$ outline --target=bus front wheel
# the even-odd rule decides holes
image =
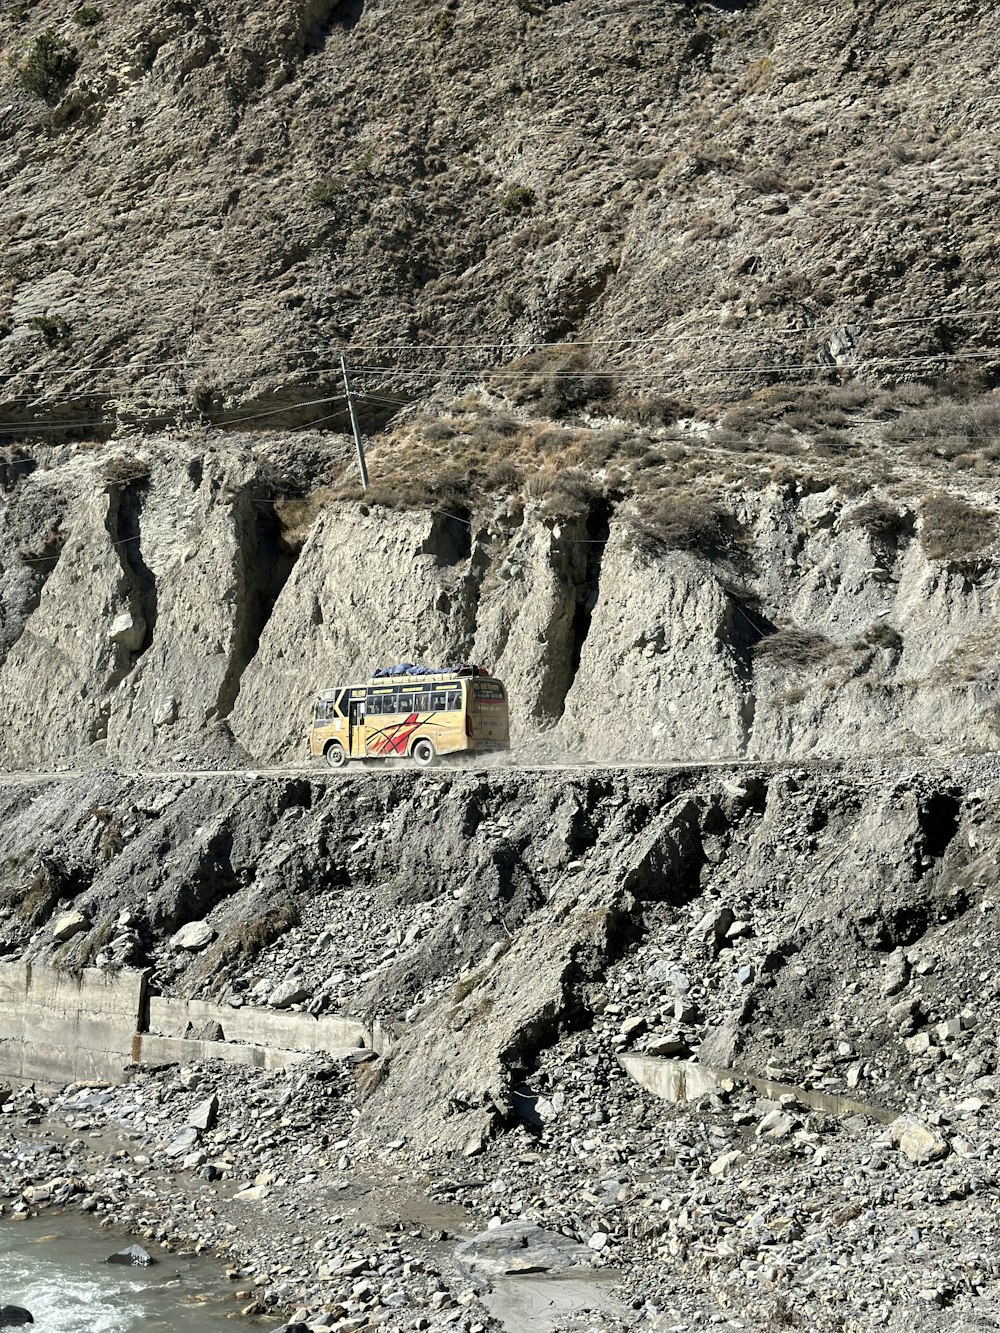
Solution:
[[[341,769],[345,767],[347,762],[347,755],[342,745],[336,741],[327,746],[324,752],[324,756],[328,765],[332,769]]]
[[[418,766],[426,768],[431,766],[436,762],[437,756],[433,744],[428,740],[422,738],[415,743],[411,752],[411,757]]]

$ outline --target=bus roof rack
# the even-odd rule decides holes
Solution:
[[[403,663],[373,671],[371,679],[405,676],[451,675],[456,676],[487,676],[491,673],[486,668],[473,664],[459,664],[440,667],[430,667],[406,663]]]

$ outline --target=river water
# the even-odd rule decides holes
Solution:
[[[208,1333],[234,1327],[225,1321],[226,1314],[238,1308],[218,1266],[200,1257],[178,1258],[143,1241],[143,1247],[159,1261],[145,1269],[106,1264],[107,1255],[132,1243],[129,1239],[101,1230],[82,1217],[48,1215],[24,1223],[0,1219],[0,1305],[19,1305],[32,1313],[38,1333],[134,1333],[159,1330],[163,1333]]]

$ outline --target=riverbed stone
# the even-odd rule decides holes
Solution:
[[[462,1266],[472,1271],[496,1276],[537,1272],[551,1272],[591,1264],[594,1258],[594,1251],[573,1239],[528,1223],[510,1222],[489,1229],[458,1246],[455,1257]]]
[[[179,1133],[168,1145],[165,1150],[167,1156],[174,1158],[186,1156],[197,1145],[199,1137],[198,1130],[193,1127],[188,1127]]]
[[[198,1131],[209,1131],[215,1126],[219,1108],[219,1098],[213,1093],[210,1097],[204,1100],[192,1109],[188,1117],[188,1125]]]
[[[32,1315],[26,1308],[14,1305],[0,1306],[0,1328],[26,1326],[35,1322]]]
[[[947,1138],[933,1127],[912,1116],[905,1116],[897,1119],[891,1126],[892,1136],[905,1156],[914,1164],[923,1164],[938,1160],[948,1155],[949,1145]]]
[[[137,1267],[147,1267],[157,1262],[151,1254],[138,1244],[134,1244],[108,1256],[105,1262],[109,1264],[116,1264]]]

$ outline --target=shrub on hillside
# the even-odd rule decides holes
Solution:
[[[501,198],[500,204],[501,211],[511,216],[528,210],[536,203],[536,194],[529,186],[517,185],[509,188]]]
[[[863,529],[876,538],[892,538],[912,528],[912,514],[881,498],[875,498],[858,506],[849,513],[844,520],[846,528]]]
[[[601,488],[588,473],[575,467],[556,473],[552,477],[545,496],[545,504],[548,511],[561,517],[579,517],[589,514],[601,496]]]
[[[836,645],[824,635],[795,627],[789,627],[770,634],[760,640],[754,647],[754,658],[766,661],[769,665],[794,669],[815,666],[830,656],[836,649]]]
[[[327,208],[335,208],[346,200],[348,192],[347,182],[343,178],[337,177],[323,179],[314,183],[309,192],[310,201],[320,207]]]
[[[1000,395],[989,394],[963,402],[949,402],[915,408],[905,412],[895,421],[885,426],[883,436],[886,441],[926,447],[921,453],[944,452],[945,456],[952,456],[970,447],[1000,443]]]
[[[497,376],[494,384],[517,405],[532,405],[540,414],[553,418],[560,418],[607,397],[611,387],[609,377],[591,371],[588,349],[567,345],[542,348],[511,363],[502,375]]]
[[[649,555],[656,556],[670,549],[688,551],[709,558],[717,558],[727,553],[733,542],[734,524],[732,517],[713,497],[687,490],[667,490],[643,496],[630,526],[633,546]]]
[[[895,652],[901,651],[903,644],[903,638],[896,629],[881,619],[868,628],[855,642],[855,647],[859,649],[880,649]]]
[[[28,92],[49,102],[57,101],[75,76],[80,62],[79,55],[75,48],[51,30],[46,30],[36,37],[20,69],[19,76],[22,87]]]
[[[125,490],[130,486],[144,486],[150,480],[151,470],[147,460],[134,456],[122,454],[109,459],[104,468],[103,481],[107,487]]]
[[[67,346],[71,340],[71,327],[68,321],[62,316],[51,316],[47,312],[43,315],[31,317],[27,322],[28,326],[34,329],[41,336],[47,347],[54,348]]]
[[[928,496],[921,506],[921,521],[920,541],[928,558],[947,561],[959,560],[982,549],[995,539],[997,528],[997,516],[995,512],[974,506],[961,499],[942,492]]]
[[[729,409],[721,419],[723,430],[747,434],[758,432],[778,424],[802,432],[841,427],[849,423],[847,414],[865,401],[858,393],[849,391],[851,386],[818,384],[804,385],[772,385]]]

